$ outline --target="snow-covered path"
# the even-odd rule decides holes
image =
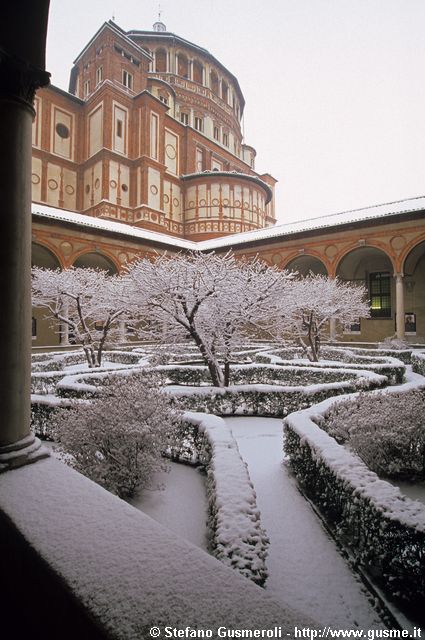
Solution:
[[[265,588],[275,599],[283,601],[332,628],[359,628],[369,629],[384,626],[368,601],[367,592],[360,581],[339,553],[334,543],[309,505],[299,492],[287,468],[282,463],[282,423],[280,419],[244,417],[225,418],[236,439],[242,456],[248,464],[249,472],[257,494],[257,503],[261,512],[262,523],[271,539],[267,564],[270,573]]]
[[[202,549],[207,550],[207,502],[205,484],[205,478],[196,468],[183,464],[171,462],[169,472],[157,472],[154,476],[151,483],[152,488],[142,490],[128,502],[133,506],[142,511],[174,532]],[[155,488],[161,485],[165,488],[161,489]]]

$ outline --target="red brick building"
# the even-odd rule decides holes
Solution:
[[[245,102],[237,79],[207,51],[165,30],[163,23],[155,23],[156,31],[123,31],[111,21],[103,25],[79,55],[71,72],[69,94],[53,86],[39,92],[36,99],[36,116],[33,139],[33,201],[102,218],[126,222],[136,226],[197,240],[262,228],[275,223],[272,195],[275,181],[270,175],[259,176],[255,171],[255,150],[242,142],[241,121]]]
[[[244,100],[237,78],[206,50],[166,30],[162,22],[155,23],[153,31],[124,31],[111,21],[101,27],[77,58],[71,73],[69,94],[53,86],[39,90],[36,99],[36,117],[33,127],[33,263],[47,267],[96,266],[118,273],[127,261],[153,252],[195,249],[233,250],[244,255],[258,254],[271,264],[304,272],[312,271],[366,283],[371,301],[371,318],[341,331],[345,340],[374,341],[396,334],[413,342],[425,342],[425,198],[417,198],[275,227],[273,191],[276,180],[268,174],[260,175],[255,172],[255,150],[243,142],[241,128]],[[40,320],[40,311],[35,311],[37,329],[33,345],[57,343],[59,339]]]

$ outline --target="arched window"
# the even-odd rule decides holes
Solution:
[[[194,60],[193,63],[193,81],[199,83],[199,84],[203,84],[203,66],[198,60]]]
[[[177,74],[182,77],[187,78],[188,76],[188,61],[187,57],[183,54],[179,53],[177,57]]]
[[[75,259],[73,266],[79,268],[89,268],[100,269],[105,271],[111,275],[113,275],[118,272],[117,268],[110,258],[98,252],[87,252],[89,253],[82,254]]]
[[[158,49],[157,51],[156,49],[155,60],[155,71],[158,72],[167,72],[167,54],[165,50],[163,49]]]
[[[213,93],[217,94],[218,96],[219,90],[219,86],[218,77],[215,71],[213,69],[210,74],[210,87]]]
[[[228,85],[223,79],[222,81],[222,99],[227,103],[228,103],[228,99],[229,89]]]

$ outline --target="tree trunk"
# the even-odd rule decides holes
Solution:
[[[194,328],[190,328],[190,335],[194,340],[200,351],[202,357],[204,361],[207,366],[212,380],[213,386],[220,387],[225,387],[223,373],[218,363],[210,357],[209,357],[206,349],[202,339]]]
[[[89,368],[93,368],[100,367],[100,362],[96,356],[96,353],[92,345],[88,346],[83,346],[83,350],[84,350],[86,356],[87,362]]]
[[[318,362],[317,338],[317,336],[312,336],[309,331],[309,335],[308,338],[310,347],[311,355],[309,357],[312,362]]]
[[[224,363],[224,385],[225,387],[229,387],[230,383],[230,363],[227,357]]]

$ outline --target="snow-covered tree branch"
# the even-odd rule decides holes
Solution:
[[[62,328],[66,327],[75,344],[81,345],[85,353],[89,367],[100,367],[102,359],[102,353],[107,343],[115,343],[122,339],[118,325],[127,313],[128,297],[125,291],[127,284],[126,280],[119,276],[111,276],[104,271],[88,268],[72,268],[61,271],[34,267],[32,271],[33,306],[46,309],[46,317],[59,324]]]
[[[133,286],[135,306],[146,336],[165,342],[176,342],[186,339],[192,340],[197,347],[210,373],[214,386],[222,387],[229,385],[230,365],[234,348],[248,332],[265,326],[278,288],[287,276],[257,259],[237,261],[232,253],[221,256],[214,254],[191,253],[172,257],[163,254],[152,262],[146,259],[133,263],[128,269],[128,277]]]
[[[331,319],[342,324],[350,324],[356,321],[361,317],[370,317],[369,305],[366,299],[367,292],[364,286],[331,278],[326,276],[311,274],[303,278],[294,278],[287,287],[285,292],[280,301],[280,308],[273,331],[275,335],[288,335],[299,343],[311,361],[317,361],[319,357],[323,330],[328,326]]]

